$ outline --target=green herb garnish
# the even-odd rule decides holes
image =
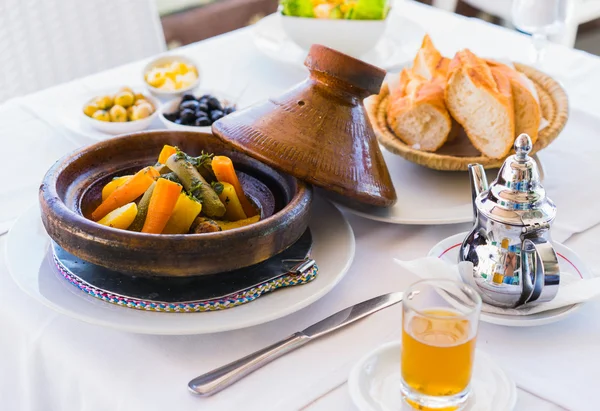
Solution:
[[[223,193],[224,188],[223,184],[217,181],[215,181],[211,183],[211,186],[218,196],[219,195]]]
[[[193,193],[200,189],[203,184],[201,181],[196,181],[190,188],[189,192]]]
[[[162,175],[161,178],[174,182],[180,185],[182,185],[181,181],[180,180],[174,172],[170,172]]]
[[[205,153],[203,150],[200,155],[196,157],[192,157],[187,154],[176,147],[177,153],[177,159],[179,160],[183,159],[187,161],[197,168],[203,166],[210,165],[212,158],[215,155],[211,153]]]

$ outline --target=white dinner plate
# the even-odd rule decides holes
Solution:
[[[563,319],[572,314],[580,308],[581,303],[529,315],[523,315],[519,316],[495,314],[481,312],[480,317],[481,321],[499,325],[508,326],[525,327],[549,324]],[[554,242],[553,245],[558,257],[559,265],[561,271],[568,272],[583,279],[590,279],[595,277],[588,268],[572,250],[560,243]],[[454,235],[443,240],[437,244],[429,251],[428,256],[437,257],[454,264],[458,262],[458,254],[460,246],[468,233],[465,232]]]
[[[395,341],[384,345],[367,354],[353,367],[348,380],[348,386],[352,400],[361,411],[409,411],[414,409],[403,403],[400,390],[401,342]],[[516,385],[511,381],[500,367],[486,354],[480,351],[476,351],[472,378],[471,383],[472,392],[463,411],[509,411],[515,408],[517,397]]]
[[[377,44],[375,49],[361,57],[363,61],[387,70],[394,70],[400,65],[412,60],[420,46],[423,38],[426,33],[425,29],[416,23],[403,17],[392,9],[385,33]],[[281,25],[281,14],[276,12],[262,19],[254,25],[253,32],[254,42],[258,49],[272,59],[291,65],[302,67],[308,52],[295,44],[286,34]]]
[[[365,206],[340,206],[350,212],[369,219],[396,224],[430,225],[451,224],[469,222],[473,221],[473,209],[471,199],[470,179],[467,172],[453,171],[437,171],[413,163],[380,147],[392,179],[398,198],[397,202],[391,207],[386,208]],[[496,178],[499,169],[485,171],[489,182]],[[544,177],[543,166],[538,157],[534,156],[537,162],[542,181]]]
[[[221,311],[193,313],[165,313],[141,311],[108,303],[84,293],[60,277],[48,257],[50,241],[42,224],[38,207],[32,207],[19,218],[9,233],[6,246],[7,265],[12,278],[23,291],[47,306],[63,314],[89,323],[136,333],[178,335],[212,333],[244,328],[274,320],[302,309],[325,295],[344,277],[353,260],[355,245],[352,229],[342,214],[331,203],[316,197],[313,205],[310,226],[313,238],[312,255],[319,267],[318,277],[308,284],[281,289],[263,296],[252,302]]]

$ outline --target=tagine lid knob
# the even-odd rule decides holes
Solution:
[[[477,198],[476,207],[490,218],[498,222],[518,226],[536,223],[549,223],[556,217],[556,207],[547,195],[542,183],[542,179],[537,161],[529,155],[533,147],[532,141],[529,135],[523,133],[516,138],[514,144],[515,154],[508,157],[500,168],[497,178],[493,181],[485,195]]]
[[[305,60],[304,65],[313,73],[322,73],[338,80],[346,82],[352,86],[365,91],[367,95],[378,94],[386,75],[386,71],[380,68],[367,63],[358,59],[352,58],[338,51],[319,44],[313,44]]]

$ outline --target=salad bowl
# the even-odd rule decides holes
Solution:
[[[53,241],[68,252],[85,261],[127,274],[139,276],[192,276],[222,273],[259,263],[283,251],[295,242],[306,231],[312,199],[312,188],[293,177],[280,172],[246,155],[234,151],[230,146],[211,134],[194,132],[160,130],[128,134],[81,149],[62,158],[47,173],[40,188],[39,195],[43,225]],[[261,220],[250,225],[225,231],[197,234],[152,234],[128,231],[101,225],[88,218],[95,206],[100,202],[102,187],[114,177],[126,175],[139,168],[155,164],[157,154],[165,144],[173,145],[192,155],[198,155],[202,152],[228,156],[232,159],[244,190],[260,210]]]
[[[375,0],[364,0],[360,2],[341,0],[314,3],[309,0],[281,0],[279,11],[282,27],[287,36],[301,48],[308,51],[313,44],[320,44],[354,57],[360,57],[373,49],[385,32],[389,14],[389,6],[387,1]]]
[[[289,16],[281,14],[281,20],[282,28],[289,38],[301,48],[308,51],[313,44],[320,44],[354,57],[359,57],[374,49],[386,29],[388,18],[381,20],[359,20],[337,19],[325,19]]]

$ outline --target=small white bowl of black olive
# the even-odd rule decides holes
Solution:
[[[236,106],[230,98],[224,97],[222,93],[212,93],[207,92],[196,95],[187,94],[172,100],[166,103],[161,107],[159,117],[167,129],[190,131],[211,132],[211,127],[214,122],[236,110]]]

